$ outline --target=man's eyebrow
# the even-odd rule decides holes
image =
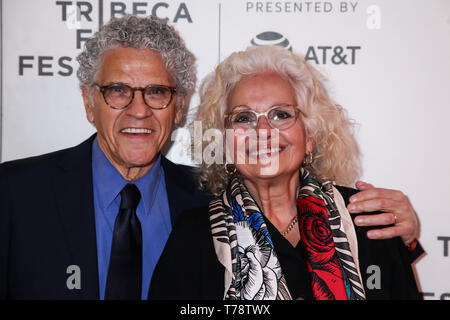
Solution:
[[[112,81],[108,82],[102,86],[120,85],[126,85],[131,87],[131,85],[123,82],[119,82]]]

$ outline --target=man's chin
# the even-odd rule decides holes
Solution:
[[[134,170],[149,170],[157,160],[159,153],[155,153],[157,154],[135,155],[137,154],[128,155],[124,155],[122,158],[122,164],[119,166],[123,167],[123,169],[127,171]]]
[[[140,159],[128,159],[126,162],[126,167],[131,168],[129,169],[136,168],[149,168],[153,166],[153,165],[156,161],[158,155],[155,156],[150,158]]]

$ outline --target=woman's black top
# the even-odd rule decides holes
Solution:
[[[307,300],[312,299],[312,292],[310,279],[306,263],[304,256],[303,247],[300,241],[298,243],[294,248],[289,241],[279,232],[266,217],[265,221],[273,242],[280,265],[290,292],[293,299],[297,299],[299,298]]]
[[[169,239],[153,274],[149,292],[149,299],[172,300],[178,299],[193,300],[221,300],[224,296],[224,268],[217,259],[210,230],[208,207],[203,207],[181,214],[175,223]],[[421,299],[412,270],[408,251],[399,238],[380,240],[371,240],[367,238],[366,233],[370,228],[354,226],[358,242],[358,252],[361,275],[367,299]],[[312,299],[312,292],[306,264],[302,251],[301,242],[294,248],[266,218],[266,223],[273,242],[284,275],[291,294],[293,298]],[[348,198],[357,190],[341,187],[337,187],[347,204]],[[379,282],[374,282],[373,273],[379,271],[378,278]]]

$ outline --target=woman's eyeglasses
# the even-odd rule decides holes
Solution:
[[[278,129],[282,130],[290,128],[296,121],[301,112],[297,106],[278,106],[274,105],[264,112],[258,113],[251,109],[249,109],[234,111],[226,115],[226,124],[228,128],[248,130],[246,129],[255,129],[257,125],[258,121],[261,116],[265,116],[270,126],[274,129]]]

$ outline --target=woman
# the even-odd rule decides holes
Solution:
[[[224,145],[225,164],[201,164],[200,183],[216,196],[207,208],[195,210],[183,216],[176,224],[153,276],[149,299],[244,299],[249,300],[272,299],[387,299],[391,298],[412,299],[419,296],[406,250],[399,238],[373,241],[366,238],[364,228],[355,227],[346,208],[349,197],[356,191],[339,185],[351,186],[360,175],[359,149],[352,133],[353,124],[347,117],[342,107],[332,103],[321,81],[321,75],[300,57],[282,48],[274,47],[252,47],[243,52],[234,53],[218,66],[214,75],[207,78],[200,89],[201,100],[197,120],[201,120],[204,131],[214,127],[227,134]]]

